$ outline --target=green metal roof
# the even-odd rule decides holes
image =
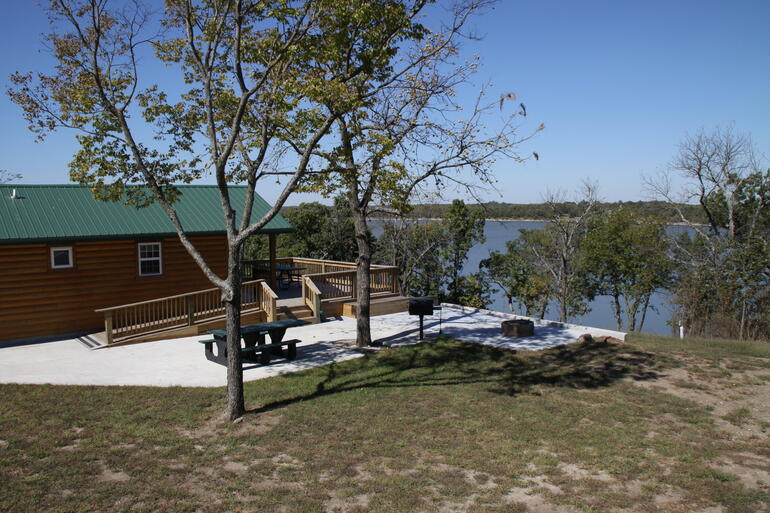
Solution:
[[[11,185],[0,185],[0,244],[73,240],[83,240],[156,236],[176,236],[176,232],[163,209],[155,203],[142,209],[119,202],[103,202],[94,199],[88,187],[79,185]],[[194,235],[224,233],[225,229],[218,188],[214,186],[200,185],[179,185],[181,196],[174,205],[182,225],[188,234]],[[277,215],[259,233],[281,233],[293,231],[292,227],[281,215]],[[246,186],[230,186],[229,191],[231,202],[237,212],[241,211],[245,200]],[[256,193],[251,220],[256,222],[269,210],[270,205]],[[13,200],[12,192],[15,188],[17,197]]]

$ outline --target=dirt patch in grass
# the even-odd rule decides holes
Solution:
[[[353,495],[346,497],[339,497],[338,494],[333,492],[331,498],[324,503],[324,510],[330,513],[344,513],[363,512],[370,511],[369,506],[371,498],[368,494]]]
[[[736,476],[744,486],[749,489],[758,489],[767,491],[770,490],[770,466],[766,461],[759,467],[738,458],[733,459],[727,458],[723,458],[712,464],[712,468]]]
[[[555,513],[572,513],[577,511],[573,506],[557,505],[548,502],[539,494],[534,492],[533,487],[513,487],[503,498],[504,502],[518,508],[513,511],[530,512]]]
[[[572,463],[560,463],[557,468],[568,477],[575,480],[592,479],[604,482],[613,481],[612,477],[603,471],[593,472],[583,469]]]
[[[96,475],[96,480],[101,483],[117,483],[129,481],[131,479],[128,474],[120,470],[115,470],[108,468],[104,462],[100,461],[96,461],[95,464],[97,466],[98,472]]]
[[[213,415],[200,425],[192,429],[180,429],[180,434],[192,440],[202,440],[214,438],[221,438],[229,435],[244,436],[258,436],[266,434],[280,424],[281,420],[281,416],[279,412],[275,411],[265,412],[257,416],[250,416],[249,421],[245,422],[243,417],[234,423],[229,421],[228,417],[222,412]]]
[[[715,425],[731,436],[743,439],[753,439],[770,436],[770,383],[757,381],[756,376],[764,372],[754,369],[728,370],[735,367],[735,361],[727,360],[715,363],[684,356],[680,361],[681,367],[668,369],[654,380],[637,382],[637,386],[644,388],[674,395],[708,408],[713,412]]]

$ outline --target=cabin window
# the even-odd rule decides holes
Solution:
[[[72,247],[54,247],[50,249],[51,267],[53,269],[64,269],[73,267],[73,252]]]
[[[139,276],[150,276],[162,274],[162,266],[161,243],[141,243],[138,245],[139,259]]]

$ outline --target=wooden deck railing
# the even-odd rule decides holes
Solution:
[[[276,294],[264,280],[259,280],[260,284],[261,296],[260,307],[262,311],[266,312],[267,319],[268,323],[277,320],[277,300],[278,296]]]
[[[355,270],[357,265],[353,262],[335,261],[300,257],[282,257],[276,259],[276,265],[285,265],[304,268],[302,274],[306,275]],[[270,261],[266,259],[257,259],[255,260],[245,260],[242,262],[244,273],[244,279],[255,279],[267,276],[269,272],[269,267]],[[392,267],[377,264],[373,264],[370,269],[383,269]]]
[[[305,268],[304,274],[313,274],[330,273],[344,271],[355,270],[357,265],[353,262],[334,261],[296,257],[291,257],[291,265]],[[373,269],[388,267],[376,264],[374,264],[370,267]]]
[[[379,266],[370,269],[370,283],[371,293],[373,294],[389,292],[396,293],[398,292],[398,268],[394,266]]]
[[[327,260],[297,257],[284,257],[276,259],[276,264],[304,268],[301,272],[303,288],[302,296],[309,308],[312,300],[311,293],[306,286],[308,282],[303,278],[309,278],[324,301],[346,298],[356,298],[357,290],[356,263],[351,262],[333,261]],[[398,286],[397,267],[374,264],[370,268],[371,294],[388,293],[398,293]],[[247,260],[243,261],[245,277],[269,278],[269,260],[261,259],[259,260]]]
[[[353,299],[357,298],[357,270],[346,270],[303,275],[303,297],[308,307],[313,299],[312,293],[307,291],[309,282],[320,296],[322,301],[327,301],[346,298]],[[398,292],[397,268],[388,266],[378,266],[370,268],[370,286],[371,294],[394,293]]]
[[[303,276],[302,281],[302,296],[305,304],[311,311],[315,322],[318,323],[321,321],[321,300],[322,296],[321,292],[309,276]]]
[[[357,283],[356,271],[340,271],[311,274],[305,276],[311,279],[318,289],[319,289],[323,299],[350,298],[354,298],[356,293]]]
[[[225,316],[225,308],[221,298],[221,292],[218,287],[194,292],[96,310],[96,312],[104,314],[105,331],[107,344],[111,344],[139,334],[144,334],[178,327],[191,326]],[[266,311],[269,318],[274,319],[276,314],[276,296],[263,280],[255,280],[242,283],[242,311]]]
[[[221,299],[221,293],[218,287],[199,291],[96,310],[103,314],[107,345],[142,334],[147,334],[179,327],[190,326],[225,317],[225,309]],[[322,302],[343,299],[355,299],[357,294],[357,276],[355,263],[293,257],[278,259],[278,264],[304,268],[302,275],[302,298],[316,320],[320,321]],[[264,311],[269,322],[278,318],[278,296],[264,279],[251,279],[242,284],[242,311]],[[370,269],[371,294],[394,293],[398,292],[397,267],[372,265]],[[266,264],[269,272],[269,262],[265,260],[244,261],[244,274],[249,278],[255,278],[260,267]]]

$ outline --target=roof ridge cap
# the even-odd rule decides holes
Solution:
[[[2,183],[0,187],[29,187],[38,188],[47,187],[52,188],[57,187],[80,188],[87,188],[91,187],[90,185],[69,183],[61,184],[39,184],[17,183]],[[176,187],[187,188],[218,188],[218,184],[172,184]],[[229,184],[227,188],[244,188],[248,185],[240,184]],[[144,187],[143,185],[138,187]]]

